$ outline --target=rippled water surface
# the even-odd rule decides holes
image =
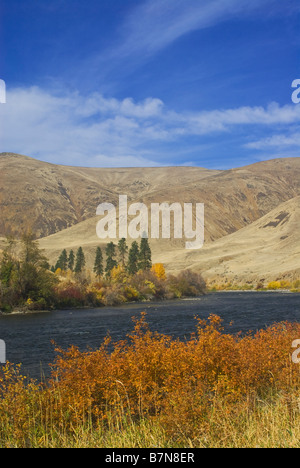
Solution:
[[[218,314],[224,321],[225,330],[234,333],[260,329],[279,321],[300,321],[300,294],[269,292],[224,292],[209,294],[203,297],[176,301],[170,301],[140,304],[130,304],[120,307],[93,309],[58,311],[20,315],[0,316],[0,339],[5,340],[7,352],[7,360],[14,363],[22,363],[24,372],[39,379],[42,369],[44,374],[49,375],[48,364],[54,360],[55,354],[51,339],[59,346],[66,350],[70,345],[77,345],[82,352],[88,348],[95,349],[100,346],[108,331],[114,341],[125,338],[127,333],[133,329],[132,317],[138,317],[142,311],[147,311],[147,320],[152,330],[184,339],[189,337],[191,333],[195,331],[196,322],[195,317],[206,318],[211,314]],[[234,324],[229,327],[231,320]]]

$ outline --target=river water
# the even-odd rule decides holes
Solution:
[[[146,311],[149,325],[151,330],[177,337],[183,340],[189,338],[191,333],[195,331],[196,323],[195,316],[205,319],[211,314],[218,314],[224,321],[225,332],[231,333],[255,331],[280,321],[300,322],[300,294],[296,293],[260,292],[219,292],[196,298],[139,304],[128,304],[118,307],[105,307],[97,309],[70,310],[34,313],[26,315],[0,315],[0,339],[6,342],[6,360],[15,363],[21,363],[23,373],[35,378],[40,378],[42,374],[48,377],[50,372],[49,363],[54,361],[55,355],[54,346],[52,340],[61,348],[66,349],[72,345],[78,346],[80,350],[84,351],[90,348],[97,349],[109,331],[113,341],[123,339],[133,328],[132,317],[139,317],[142,311]]]

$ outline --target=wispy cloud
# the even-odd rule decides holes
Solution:
[[[278,125],[282,124],[284,125],[298,122],[300,118],[300,106],[290,105],[280,106],[275,102],[270,104],[265,108],[261,106],[251,107],[241,107],[233,109],[214,110],[209,112],[201,112],[192,116],[190,116],[189,121],[195,132],[198,130],[199,133],[205,133],[213,131],[225,131],[232,126],[253,125]]]
[[[131,72],[136,67],[184,36],[194,31],[209,28],[232,19],[241,19],[246,18],[250,15],[256,15],[256,19],[263,18],[270,14],[290,14],[289,0],[283,7],[277,0],[153,0],[146,0],[139,3],[125,18],[119,29],[118,34],[112,46],[88,59],[89,67],[93,75],[99,74],[118,69],[122,73]]]
[[[237,145],[257,150],[272,146],[299,143],[298,133],[290,134],[290,125],[300,125],[300,106],[290,105],[280,106],[274,102],[267,107],[243,107],[232,109],[179,113],[167,107],[160,99],[150,98],[137,102],[130,98],[119,100],[115,98],[107,98],[97,92],[85,97],[78,93],[53,94],[38,87],[8,90],[7,104],[0,106],[0,151],[18,152],[52,162],[76,165],[123,166],[143,166],[164,165],[174,149],[178,151],[178,144],[190,160],[191,154],[201,146],[205,147],[211,138],[211,145],[217,140],[221,143],[223,134],[230,135],[233,139],[240,128],[245,132],[247,128],[263,128],[270,132],[275,126],[281,130],[280,135],[267,137],[260,141],[252,142],[238,140]]]
[[[296,148],[300,149],[300,126],[296,131],[290,132],[283,134],[276,134],[269,137],[265,138],[245,144],[246,149],[247,148],[259,150],[264,149],[270,149],[272,150],[277,149]]]
[[[245,16],[252,12],[260,9],[266,5],[272,3],[271,0],[252,0],[251,2],[244,0],[148,0],[141,3],[127,18],[123,26],[124,35],[126,38],[119,50],[126,54],[141,53],[152,54],[164,48],[179,38],[193,31],[213,26],[219,22],[223,22],[236,16]]]

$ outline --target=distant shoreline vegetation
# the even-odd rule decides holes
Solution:
[[[124,238],[116,245],[112,242],[108,243],[105,249],[105,262],[103,252],[99,246],[95,251],[95,258],[93,271],[89,271],[86,267],[84,250],[80,246],[76,252],[63,250],[54,266],[50,266],[48,260],[41,251],[33,235],[29,233],[23,235],[20,241],[7,237],[7,244],[0,258],[0,310],[6,314],[18,310],[24,312],[40,310],[111,306],[137,301],[159,300],[198,296],[206,292],[206,283],[200,274],[187,270],[182,271],[177,275],[167,275],[163,264],[159,263],[152,264],[150,247],[147,239],[142,238],[139,245],[135,240],[129,249]]]
[[[51,266],[33,236],[30,232],[18,240],[7,238],[6,246],[0,257],[0,310],[4,313],[10,313],[17,310],[23,312],[60,309],[113,306],[134,302],[175,299],[200,296],[206,292],[231,291],[283,291],[300,292],[300,279],[291,282],[286,280],[268,282],[267,286],[261,283],[238,285],[229,282],[220,284],[213,283],[207,284],[200,274],[187,269],[176,275],[167,274],[162,263],[152,263],[150,247],[147,238],[142,238],[139,245],[135,240],[128,248],[125,239],[121,239],[116,246],[113,242],[107,244],[103,253],[100,247],[96,247],[93,271],[87,270],[84,250],[80,246],[76,252],[63,249],[55,265]]]
[[[300,279],[292,281],[286,280],[279,280],[268,282],[266,286],[261,282],[256,283],[258,284],[249,283],[241,284],[235,284],[230,282],[219,284],[214,283],[207,286],[207,290],[211,292],[232,291],[276,291],[278,292],[283,291],[296,292],[300,292]]]

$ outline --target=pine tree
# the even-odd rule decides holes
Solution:
[[[115,259],[116,251],[116,247],[114,243],[113,242],[109,242],[111,243],[108,243],[105,250],[106,256],[106,266],[105,270],[107,277],[109,277],[112,269],[115,267],[117,267],[117,262]]]
[[[126,255],[128,251],[128,247],[126,243],[126,239],[124,238],[123,238],[119,240],[118,245],[118,250],[120,263],[122,267],[125,267],[126,257]]]
[[[130,275],[132,275],[136,274],[138,270],[139,250],[138,243],[135,241],[134,240],[129,251],[128,259],[127,270]]]
[[[142,238],[141,240],[139,254],[139,259],[138,268],[141,270],[150,270],[152,266],[151,253],[151,251],[148,240],[147,238]]]
[[[68,262],[67,252],[65,248],[60,255],[56,264],[55,269],[57,270],[59,267],[62,271],[66,271],[67,270]]]
[[[98,245],[96,252],[96,254],[94,266],[94,273],[95,273],[97,277],[99,277],[103,275],[103,257],[102,252],[100,247]]]
[[[73,250],[71,250],[68,258],[68,268],[69,270],[74,271],[75,258]]]
[[[85,258],[82,247],[79,247],[76,256],[75,273],[81,273],[85,265]]]

